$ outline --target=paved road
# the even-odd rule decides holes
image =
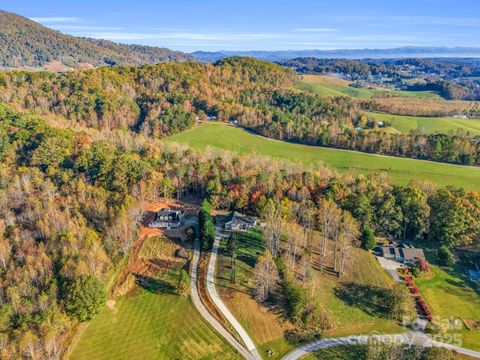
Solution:
[[[230,323],[245,344],[247,349],[251,354],[254,359],[262,359],[255,345],[246,331],[222,301],[215,287],[215,272],[216,262],[220,238],[218,235],[215,239],[212,249],[207,274],[207,289],[213,302],[222,314]]]
[[[194,251],[192,259],[191,280],[191,297],[194,305],[198,311],[212,327],[246,359],[251,360],[256,360],[252,356],[250,352],[245,349],[217,320],[213,317],[205,307],[201,301],[197,288],[197,282],[198,264],[200,253],[200,244],[198,239],[196,239],[195,244]]]
[[[392,342],[400,344],[414,344],[419,346],[430,347],[434,346],[446,348],[471,357],[480,359],[480,352],[467,349],[435,341],[431,339],[422,332],[410,332],[404,334],[382,335],[373,335],[372,337],[384,342]],[[282,358],[282,360],[296,360],[309,353],[325,348],[341,345],[353,345],[366,343],[370,337],[366,335],[360,336],[353,336],[338,338],[328,338],[316,341],[299,347],[293,350]]]

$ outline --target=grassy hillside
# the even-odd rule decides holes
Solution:
[[[369,115],[375,118],[379,121],[387,122],[391,123],[391,128],[402,133],[407,133],[412,130],[418,130],[423,133],[427,134],[434,133],[454,133],[461,129],[469,133],[474,136],[480,135],[480,120],[476,119],[463,119],[449,118],[427,117],[404,116],[378,113],[369,113]]]
[[[121,299],[111,308],[107,308],[98,316],[91,321],[70,357],[71,360],[90,359],[171,359],[215,359],[220,356],[226,359],[235,359],[239,358],[209,326],[196,311],[192,304],[190,299],[170,294],[158,294],[145,291],[141,295]]]
[[[211,124],[200,126],[190,131],[168,138],[168,141],[174,141],[187,144],[197,149],[203,149],[208,146],[244,153],[253,153],[300,162],[309,165],[321,164],[329,166],[343,172],[351,171],[355,173],[369,174],[374,173],[386,173],[391,177],[394,183],[405,184],[412,180],[427,180],[443,185],[453,185],[475,190],[480,189],[480,167],[468,167],[409,159],[397,158],[348,151],[293,144],[267,139],[253,135],[241,129],[221,124]]]
[[[302,78],[295,83],[295,88],[323,96],[329,96],[333,97],[338,96],[345,96],[362,99],[369,99],[374,97],[389,96],[408,97],[431,98],[440,98],[438,95],[430,91],[399,91],[383,89],[358,88],[350,86],[351,82],[341,79],[329,76],[315,75],[303,75]]]
[[[385,333],[396,333],[404,331],[402,327],[390,320],[378,304],[384,300],[377,297],[375,289],[386,289],[393,285],[394,281],[386,271],[380,267],[375,258],[365,250],[353,249],[345,276],[339,279],[336,275],[321,273],[315,269],[312,273],[314,284],[315,297],[330,313],[335,324],[333,329],[325,333],[324,337],[334,337],[355,334],[367,334],[373,331],[377,331]],[[231,259],[225,251],[225,243],[218,264],[217,281],[221,295],[228,306],[252,337],[263,354],[269,349],[274,351],[273,359],[278,359],[292,348],[293,344],[285,339],[286,332],[295,327],[285,317],[284,313],[276,306],[268,307],[259,305],[251,296],[254,288],[253,269],[258,259],[264,252],[262,237],[259,233],[252,232],[238,234],[238,250],[236,264],[236,284],[231,283]],[[361,299],[353,301],[351,297],[353,293]]]
[[[70,360],[105,359],[216,359],[220,357],[228,359],[238,359],[237,355],[211,327],[196,310],[190,298],[178,295],[177,287],[180,279],[181,268],[185,268],[184,260],[177,259],[174,254],[179,245],[169,238],[158,236],[149,236],[138,249],[133,249],[126,267],[118,279],[114,290],[115,300],[111,299],[101,313],[89,322],[74,348]],[[147,233],[153,229],[142,228],[140,233]]]

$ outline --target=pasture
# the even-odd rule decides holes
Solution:
[[[331,76],[316,75],[302,75],[300,80],[296,81],[294,87],[299,90],[305,91],[322,96],[332,97],[345,96],[358,99],[370,99],[376,97],[410,97],[419,98],[442,99],[438,95],[430,91],[400,91],[381,88],[362,88],[350,86],[352,82]]]
[[[165,141],[182,143],[186,144],[197,150],[204,150],[207,146],[232,151],[243,154],[255,154],[302,163],[311,167],[320,166],[327,166],[344,173],[349,172],[356,174],[377,174],[384,173],[388,175],[395,184],[406,184],[412,180],[429,181],[442,185],[452,185],[474,190],[480,190],[480,168],[455,165],[411,159],[399,158],[357,152],[288,143],[256,136],[242,129],[224,124],[209,123],[197,127],[189,131],[170,137]]]
[[[462,131],[473,136],[480,136],[480,119],[462,119],[443,117],[429,117],[407,116],[395,115],[369,112],[368,115],[379,121],[390,123],[390,128],[399,133],[408,133],[413,130],[419,131],[420,133],[427,134],[437,133],[452,134]]]

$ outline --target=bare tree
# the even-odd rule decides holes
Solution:
[[[273,290],[278,279],[278,270],[275,263],[271,253],[267,250],[263,256],[259,258],[254,270],[255,288],[255,298],[260,302],[264,302],[272,291]]]
[[[341,212],[333,200],[329,199],[322,199],[319,205],[317,216],[318,225],[322,233],[322,236],[319,248],[320,256],[320,270],[323,270],[328,254],[328,241],[333,238],[334,235],[336,239],[338,224]],[[337,244],[335,244],[335,252],[337,248]],[[334,253],[334,259],[336,256]]]
[[[280,210],[273,202],[269,202],[266,209],[265,215],[266,225],[264,229],[264,234],[267,242],[267,246],[271,253],[274,258],[278,257],[280,250],[280,242],[282,231],[282,225],[281,214]]]
[[[360,234],[359,227],[357,221],[353,218],[349,212],[344,211],[341,217],[341,221],[339,226],[338,239],[338,243],[340,255],[339,274],[340,276],[344,274],[345,269],[345,265],[349,252],[351,248],[358,245],[358,238]]]

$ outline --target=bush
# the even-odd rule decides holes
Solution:
[[[437,256],[439,264],[445,266],[452,267],[454,264],[454,259],[452,254],[450,250],[447,246],[443,245],[438,249]]]
[[[95,277],[91,275],[83,275],[70,283],[67,287],[65,301],[65,308],[68,314],[75,317],[80,321],[86,321],[91,319],[95,315],[99,313],[104,305],[107,297],[105,289],[102,283]]]
[[[361,238],[362,245],[365,249],[370,250],[374,249],[376,246],[376,241],[375,237],[374,232],[369,226],[365,226],[362,233]]]

